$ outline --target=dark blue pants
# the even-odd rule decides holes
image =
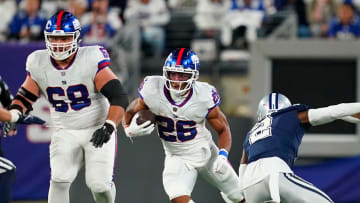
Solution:
[[[12,188],[15,181],[16,173],[16,169],[12,169],[14,170],[6,171],[5,173],[1,173],[0,176],[0,202],[3,203],[10,203],[10,202],[12,195]]]

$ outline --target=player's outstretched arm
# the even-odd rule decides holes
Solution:
[[[149,124],[152,122],[148,121],[147,121],[139,125],[138,125],[136,121],[138,114],[135,113],[139,112],[139,111],[148,109],[148,108],[143,100],[139,97],[131,102],[126,110],[122,123],[126,136],[130,138],[139,136],[148,135],[154,130],[155,126],[154,124]]]
[[[11,121],[13,116],[12,116],[11,112],[8,111],[2,108],[0,108],[0,121],[3,122],[9,122]]]
[[[300,112],[298,113],[298,117],[301,122],[304,123],[309,123],[313,126],[322,125],[328,123],[329,123],[335,120],[340,119],[350,122],[354,122],[356,123],[360,122],[360,103],[343,103],[331,106],[314,109],[309,109],[308,111]]]
[[[352,123],[360,123],[360,113],[350,116],[346,116],[339,119]]]

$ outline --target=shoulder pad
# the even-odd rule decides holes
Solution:
[[[271,114],[273,116],[284,113],[292,111],[296,111],[299,112],[308,110],[310,108],[306,105],[302,104],[295,104],[291,106],[280,110]]]

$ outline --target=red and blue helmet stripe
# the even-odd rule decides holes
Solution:
[[[196,70],[198,71],[200,70],[199,65],[200,67],[200,63],[196,53],[191,50],[187,48],[178,48],[171,52],[171,53],[166,60],[164,66],[167,67],[180,67],[186,69]]]
[[[75,16],[71,13],[66,11],[59,11],[50,18],[47,23],[45,28],[45,32],[49,32],[51,33],[55,31],[60,30],[66,33],[69,33],[82,30],[79,22]]]

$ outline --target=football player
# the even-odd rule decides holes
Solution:
[[[154,129],[154,124],[149,125],[151,121],[147,121],[140,125],[136,123],[137,116],[136,112],[144,109],[148,109],[156,115],[156,122],[158,133],[163,145],[165,153],[165,160],[163,172],[163,183],[165,191],[172,203],[185,203],[194,202],[191,198],[191,194],[193,190],[196,180],[199,174],[216,187],[232,201],[237,202],[244,201],[238,186],[239,181],[234,170],[228,161],[227,157],[231,147],[231,134],[227,119],[219,107],[220,102],[220,98],[216,89],[207,83],[197,81],[199,74],[199,59],[196,53],[186,48],[180,48],[171,52],[167,58],[163,67],[163,76],[149,76],[145,78],[139,88],[139,97],[131,102],[126,111],[123,121],[123,126],[126,134],[129,138],[150,134]],[[205,127],[207,121],[219,136],[218,145],[214,144],[210,131]]]
[[[286,202],[297,203],[332,203],[333,201],[322,191],[310,183],[302,179],[294,174],[291,168],[298,154],[298,149],[307,127],[325,124],[333,121],[337,119],[341,119],[350,122],[360,122],[360,103],[345,103],[322,108],[312,109],[305,105],[301,104],[292,105],[289,99],[284,95],[277,93],[271,93],[263,98],[259,103],[257,112],[258,120],[254,126],[248,133],[243,145],[244,149],[241,163],[239,169],[239,174],[247,203],[271,202],[274,203]]]
[[[26,64],[27,76],[16,96],[10,108],[23,113],[32,110],[32,103],[36,101],[41,91],[51,105],[50,111],[55,130],[51,137],[50,154],[51,179],[48,199],[48,203],[69,203],[69,188],[83,164],[85,165],[85,173],[86,183],[92,193],[96,203],[113,203],[115,199],[115,186],[113,182],[113,173],[116,144],[116,129],[121,119],[128,102],[127,97],[120,82],[110,68],[110,58],[106,48],[99,46],[79,46],[81,26],[78,20],[70,12],[59,11],[48,20],[44,32],[47,49],[35,51],[28,56]]]
[[[0,139],[0,203],[10,203],[12,192],[12,187],[15,180],[16,172],[16,168],[14,164],[9,160],[7,158],[3,157],[3,153],[1,143],[1,136]],[[34,116],[26,115],[21,115],[16,111],[7,111],[6,109],[0,108],[0,121],[5,122],[9,122],[9,126],[13,125],[17,123],[26,124],[42,124],[46,122]],[[3,81],[0,76],[0,99],[2,106],[6,107],[10,104],[13,97],[8,88],[7,84]]]

